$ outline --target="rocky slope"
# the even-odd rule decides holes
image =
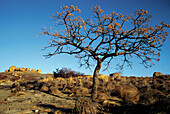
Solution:
[[[77,110],[82,111],[80,110],[88,109],[93,106],[87,106],[93,103],[87,100],[90,96],[92,84],[92,76],[84,76],[65,78],[58,77],[56,78],[51,74],[41,74],[40,70],[31,70],[28,68],[23,68],[21,69],[13,66],[4,72],[0,73],[0,113],[8,114],[35,113],[45,114],[52,113],[76,113]],[[170,109],[170,76],[158,72],[154,72],[153,77],[129,77],[123,76],[119,73],[115,73],[108,76],[100,75],[99,78],[98,92],[97,105],[98,106],[96,112],[99,113],[110,113],[119,114],[126,113],[124,114],[137,113],[150,113],[148,114],[159,113],[168,114],[168,110]],[[80,106],[81,102],[85,102],[86,106]]]

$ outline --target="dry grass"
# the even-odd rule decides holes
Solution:
[[[105,104],[105,112],[114,113],[123,113],[128,112],[126,113],[141,112],[147,113],[154,112],[161,112],[161,110],[158,106],[160,102],[162,109],[164,113],[169,105],[170,107],[169,99],[168,95],[170,91],[170,75],[165,75],[153,78],[149,77],[121,77],[121,80],[116,80],[109,77],[101,75],[99,78],[98,93],[98,98],[97,102],[104,106]],[[76,99],[77,97],[81,97],[76,101],[75,113],[79,114],[84,113],[91,114],[96,113],[96,108],[88,97],[90,96],[91,89],[92,85],[92,77],[87,76],[79,77],[62,78],[60,77],[54,78],[53,74],[42,74],[35,72],[27,71],[23,72],[19,71],[14,71],[10,72],[0,73],[0,82],[4,81],[7,82],[9,80],[13,82],[18,81],[24,86],[28,89],[33,89],[45,91],[47,93],[59,96]],[[18,77],[22,75],[22,78]]]
[[[96,114],[96,109],[95,105],[91,100],[90,98],[83,97],[79,97],[76,102],[75,107],[75,113],[78,114]]]

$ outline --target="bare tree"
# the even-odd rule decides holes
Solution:
[[[90,61],[94,60],[96,62],[96,66],[94,71],[93,78],[92,95],[91,95],[93,102],[97,97],[98,74],[101,68],[103,62],[105,71],[109,66],[113,59],[118,56],[123,58],[123,61],[120,67],[123,67],[126,62],[130,67],[132,63],[131,60],[131,56],[135,56],[139,58],[144,66],[147,67],[154,65],[151,60],[159,61],[160,55],[161,47],[166,40],[167,35],[168,37],[168,32],[166,32],[164,28],[166,27],[170,28],[170,25],[168,25],[163,22],[161,22],[159,26],[157,25],[153,27],[149,25],[152,15],[148,14],[148,12],[143,10],[136,11],[134,15],[126,16],[121,15],[123,14],[113,12],[110,14],[104,15],[102,9],[98,6],[92,8],[93,16],[89,18],[84,20],[84,19],[78,16],[73,16],[76,14],[81,13],[80,9],[71,5],[70,7],[64,6],[61,8],[62,12],[57,12],[51,17],[55,22],[55,26],[58,28],[64,28],[60,31],[54,30],[55,31],[50,30],[50,31],[46,30],[46,27],[44,27],[41,34],[45,34],[51,37],[50,44],[43,49],[54,47],[56,51],[44,56],[48,58],[54,55],[63,53],[73,55],[80,60],[80,65],[82,66],[84,65],[89,68],[91,65]]]

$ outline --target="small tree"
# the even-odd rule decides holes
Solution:
[[[99,6],[92,8],[93,16],[85,20],[79,16],[75,17],[73,13],[77,14],[76,12],[82,13],[79,8],[72,5],[70,7],[64,6],[61,8],[62,12],[56,12],[52,17],[55,22],[55,26],[63,28],[63,30],[59,31],[56,30],[52,31],[48,31],[45,26],[41,34],[45,34],[52,37],[51,38],[49,46],[45,47],[44,49],[52,47],[56,51],[44,56],[48,58],[54,55],[63,53],[73,55],[80,60],[80,66],[86,65],[89,69],[91,65],[91,60],[96,61],[96,66],[93,74],[93,78],[92,95],[91,95],[93,102],[97,96],[98,74],[101,68],[103,62],[106,70],[109,66],[113,59],[118,56],[123,58],[123,62],[120,66],[122,69],[126,62],[130,67],[132,63],[130,60],[132,56],[136,56],[140,59],[142,64],[146,67],[154,65],[155,64],[150,61],[154,60],[159,61],[161,47],[166,40],[167,35],[168,37],[168,32],[166,32],[164,28],[166,27],[170,28],[170,25],[168,25],[163,22],[159,23],[162,25],[153,27],[149,25],[150,19],[153,17],[147,11],[143,10],[136,11],[134,15],[126,16],[121,15],[123,14],[113,12],[110,14],[104,15],[102,10]]]

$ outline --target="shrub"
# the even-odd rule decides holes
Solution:
[[[74,108],[76,114],[96,114],[96,108],[94,104],[91,100],[90,98],[83,97],[79,97],[76,102],[75,106],[75,110]]]
[[[6,76],[0,75],[0,80],[6,79],[8,77]]]
[[[75,77],[82,76],[85,74],[80,72],[74,71],[70,68],[63,68],[61,69],[55,69],[57,70],[53,72],[55,78],[60,77],[66,78]]]
[[[152,105],[151,104],[149,113],[152,114],[168,114],[169,113],[170,103],[170,97],[168,96],[161,96],[163,97],[159,98],[159,100]]]

